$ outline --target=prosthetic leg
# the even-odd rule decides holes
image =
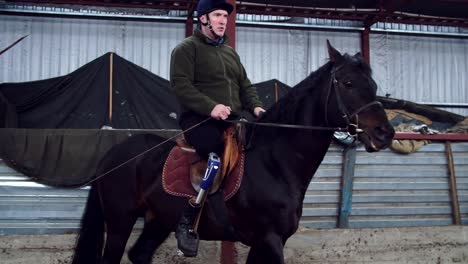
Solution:
[[[195,257],[198,251],[199,239],[197,231],[198,224],[195,220],[199,217],[204,202],[215,177],[220,167],[220,158],[214,153],[210,153],[207,164],[207,168],[203,179],[200,185],[200,190],[196,199],[191,199],[180,220],[176,229],[176,237],[179,250],[187,257]]]

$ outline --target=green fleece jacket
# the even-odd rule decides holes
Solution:
[[[197,29],[192,36],[187,38],[177,45],[172,52],[170,70],[170,82],[171,86],[183,108],[183,111],[193,111],[200,114],[209,116],[215,105],[220,104],[230,106],[233,111],[239,113],[244,109],[248,111],[252,112],[255,107],[263,105],[258,98],[256,89],[251,83],[247,76],[244,68],[237,53],[229,45],[215,43],[205,36]]]

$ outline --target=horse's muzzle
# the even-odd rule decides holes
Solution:
[[[367,152],[375,152],[386,148],[390,146],[395,132],[394,128],[388,123],[386,123],[375,127],[371,129],[364,129],[364,133],[361,133],[359,136],[360,141],[364,143]]]

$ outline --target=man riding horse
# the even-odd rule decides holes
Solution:
[[[236,51],[227,45],[228,38],[225,34],[228,16],[233,11],[233,6],[224,0],[201,0],[197,7],[197,15],[199,23],[193,35],[185,39],[172,51],[170,69],[170,83],[183,109],[179,122],[180,126],[185,132],[186,141],[193,146],[202,158],[209,158],[206,176],[215,175],[219,165],[218,154],[222,153],[224,147],[223,134],[230,124],[224,121],[233,113],[239,113],[243,110],[251,111],[257,118],[264,110],[255,89],[248,78],[244,68]],[[198,247],[198,237],[192,230],[195,218],[199,212],[204,199],[197,199],[190,201],[179,222],[176,232],[178,247],[186,256],[196,256]]]

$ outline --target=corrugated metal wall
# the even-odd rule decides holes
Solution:
[[[0,57],[0,82],[21,82],[49,78],[66,74],[107,52],[112,51],[164,78],[168,78],[168,68],[170,52],[177,43],[184,38],[184,25],[180,23],[167,23],[151,21],[126,21],[68,18],[57,18],[14,16],[1,16],[0,21],[0,48],[6,47],[22,36],[29,34],[28,38]],[[443,108],[450,111],[468,116],[468,76],[468,38],[416,36],[380,32],[371,34],[370,40],[371,62],[375,78],[379,86],[378,95],[389,94],[393,97],[422,103],[465,104],[466,108]],[[325,42],[328,38],[335,47],[342,51],[352,54],[360,50],[360,32],[266,28],[239,26],[237,30],[237,49],[249,75],[254,83],[275,78],[291,86],[302,80],[311,72],[326,62],[327,56]]]
[[[354,178],[353,201],[353,208],[350,221],[350,227],[418,226],[431,225],[450,225],[452,221],[452,210],[449,189],[449,179],[447,158],[445,152],[445,145],[440,143],[434,143],[425,146],[421,150],[409,155],[398,154],[388,151],[373,153],[368,153],[364,151],[358,151]],[[457,169],[456,173],[461,211],[464,215],[464,222],[468,224],[468,198],[467,194],[468,188],[468,143],[454,143],[452,147],[454,160]]]
[[[368,153],[362,148],[358,148],[353,182],[352,208],[349,223],[351,228],[374,227],[420,226],[449,225],[453,223],[451,202],[449,190],[449,180],[445,145],[440,143],[432,143],[421,148],[418,152],[408,155],[398,154],[388,150],[375,153]],[[318,228],[329,228],[337,226],[342,169],[342,156],[341,149],[335,147],[330,150],[311,183],[304,201],[304,214],[301,225]],[[453,143],[452,147],[460,210],[463,224],[468,224],[468,143]]]
[[[328,61],[328,54],[326,46],[326,41],[328,38],[334,47],[343,52],[347,52],[353,54],[360,50],[360,35],[356,32],[336,32],[293,30],[276,29],[245,27],[237,27],[237,38],[236,48],[246,69],[252,82],[256,83],[275,78],[282,82],[292,86],[296,84],[305,78],[312,72]]]
[[[114,52],[132,62],[147,69],[164,78],[169,79],[169,64],[171,51],[184,36],[185,28],[183,24],[153,22],[102,20],[90,19],[34,17],[16,16],[0,16],[0,49],[5,48],[24,35],[30,35],[9,51],[0,56],[0,82],[20,82],[31,81],[55,77],[67,74],[108,52]]]
[[[25,177],[5,165],[0,158],[0,235],[9,234],[30,234],[53,233],[64,233],[76,230],[79,225],[80,220],[87,197],[88,189],[63,189],[44,186],[31,181]]]
[[[446,108],[446,110],[458,113],[467,116],[468,112],[468,39],[464,39],[400,35],[381,33],[383,34],[372,34],[370,39],[371,55],[371,64],[376,82],[379,83],[381,95],[389,94],[393,97],[421,103],[443,103],[464,104],[467,109]]]
[[[107,52],[112,51],[164,78],[168,78],[169,51],[184,37],[184,25],[172,23],[16,16],[0,16],[0,49],[7,46],[23,35],[30,34],[28,38],[0,57],[0,82],[20,82],[49,78],[66,74]],[[440,146],[436,144],[425,147],[422,152],[407,156],[396,155],[388,151],[370,155],[360,150],[358,154],[352,212],[350,223],[351,227],[413,225],[440,225],[451,224],[445,160]],[[421,37],[381,34],[372,34],[371,39],[371,58],[375,77],[380,86],[379,94],[391,93],[394,97],[416,101],[458,103],[468,103],[466,83],[468,39]],[[325,42],[328,38],[336,48],[352,54],[359,50],[359,32],[339,32],[238,27],[237,49],[253,83],[275,78],[292,86],[325,62],[327,57]],[[81,215],[87,191],[74,189],[68,190],[40,187],[24,178],[16,178],[17,174],[0,165],[0,232],[60,232],[75,228]],[[342,156],[340,148],[331,148],[312,183],[305,199],[303,225],[315,227],[335,227],[338,210]],[[467,143],[457,145],[456,159],[459,194],[465,225],[468,220],[468,186]]]
[[[434,143],[424,147],[418,152],[408,155],[397,154],[389,150],[370,154],[359,148],[356,160],[351,216],[349,222],[351,228],[374,227],[418,226],[452,225],[452,211],[448,183],[447,163],[444,144]],[[46,187],[32,182],[2,164],[0,159],[0,234],[25,233],[61,233],[77,230],[86,199],[88,189],[65,189]],[[303,217],[300,222],[302,226],[318,228],[333,228],[337,226],[343,158],[341,147],[332,146],[309,186],[304,202]],[[453,143],[452,148],[456,172],[458,195],[463,224],[468,224],[468,143]]]

